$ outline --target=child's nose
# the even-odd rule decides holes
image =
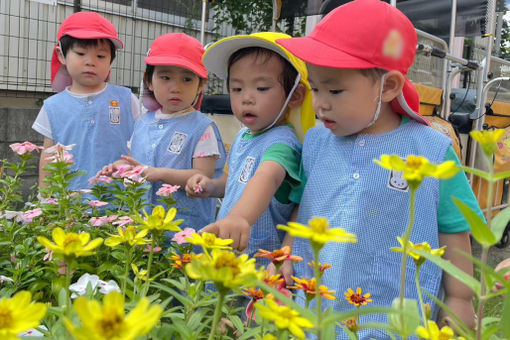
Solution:
[[[243,104],[250,104],[254,102],[254,98],[252,92],[250,91],[243,91],[243,93],[242,100]]]

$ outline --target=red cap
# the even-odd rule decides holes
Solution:
[[[333,10],[320,21],[311,34],[304,38],[281,39],[276,41],[286,48],[299,58],[308,63],[323,67],[343,69],[358,69],[381,68],[387,70],[397,70],[405,76],[413,62],[416,54],[417,36],[414,27],[408,18],[396,8],[380,0],[354,0]],[[391,102],[391,106],[394,111],[408,116],[425,125],[429,125],[428,121],[418,113],[419,109],[419,98],[417,90],[406,77],[403,92]]]
[[[117,49],[123,48],[123,42],[118,38],[116,29],[110,21],[97,13],[93,12],[77,12],[65,19],[62,23],[57,34],[57,40],[59,41],[63,36],[68,35],[77,39],[110,39]],[[72,80],[65,67],[63,67],[58,59],[57,52],[58,42],[53,50],[51,61],[51,81],[53,89],[58,92],[64,90],[66,86],[71,85]]]
[[[202,62],[202,57],[204,53],[204,49],[201,43],[196,39],[184,33],[169,33],[160,36],[155,39],[152,44],[146,58],[143,60],[150,65],[173,65],[185,68],[193,72],[202,78],[207,79],[207,71]]]

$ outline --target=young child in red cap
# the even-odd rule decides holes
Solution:
[[[277,40],[280,44],[307,63],[315,113],[324,124],[308,131],[303,146],[302,166],[306,184],[302,193],[297,222],[305,224],[316,215],[327,218],[331,226],[344,228],[358,237],[358,243],[329,243],[321,250],[319,262],[333,265],[324,274],[321,282],[336,293],[340,301],[346,291],[359,287],[371,295],[371,306],[391,306],[393,300],[399,297],[401,254],[390,251],[390,247],[400,247],[397,238],[403,234],[408,222],[410,189],[398,172],[390,173],[373,162],[383,154],[396,154],[405,159],[408,155],[421,155],[435,163],[451,160],[461,164],[451,146],[451,140],[429,127],[427,120],[418,114],[419,102],[416,89],[405,76],[414,60],[417,38],[413,25],[399,10],[380,0],[355,0],[337,8],[325,16],[308,37]],[[456,248],[470,254],[469,226],[452,201],[451,196],[457,197],[483,216],[465,175],[462,171],[451,180],[426,179],[417,192],[414,228],[410,239],[413,243],[428,242],[433,249],[447,245],[444,257],[466,272],[472,274],[472,263],[457,253]],[[427,261],[420,270],[421,287],[434,296],[440,296],[441,286],[444,290],[446,305],[471,328],[474,324],[473,294],[468,287],[448,275],[442,275],[442,269]],[[306,264],[314,259],[308,240],[297,238],[293,240],[293,253],[305,259],[294,266],[294,276],[314,277],[313,269]],[[405,296],[417,300],[414,264],[412,260],[408,264]],[[358,335],[363,339],[382,339],[390,337],[381,330],[363,330]],[[336,300],[326,300],[323,307],[345,311],[350,304]],[[361,317],[361,324],[368,321],[388,323],[387,316],[380,314]],[[424,293],[425,303],[436,304]],[[290,264],[285,264],[284,274],[288,275]],[[337,338],[348,338],[345,333]],[[438,319],[443,322],[444,312]],[[285,243],[292,243],[288,236]]]
[[[169,33],[158,37],[153,41],[145,61],[147,65],[143,80],[146,89],[141,101],[148,110],[136,123],[131,143],[131,156],[123,156],[121,160],[105,168],[102,173],[108,175],[122,164],[149,166],[142,174],[152,185],[146,198],[149,203],[156,205],[161,198],[157,192],[164,184],[181,186],[173,194],[178,212],[176,218],[185,220],[181,226],[190,227],[197,230],[214,221],[217,198],[193,199],[187,197],[184,189],[188,179],[197,173],[213,178],[222,175],[226,157],[226,152],[216,125],[213,121],[199,111],[200,104],[207,79],[207,71],[202,63],[203,47],[198,40],[183,33]]]
[[[116,29],[110,21],[95,12],[78,12],[64,20],[57,34],[57,41],[51,60],[51,85],[58,93],[46,99],[32,127],[44,136],[44,147],[47,148],[55,144],[69,145],[76,144],[71,151],[74,163],[71,169],[88,171],[86,175],[75,177],[71,180],[70,189],[77,190],[89,187],[88,178],[95,175],[102,167],[116,160],[123,154],[128,153],[127,142],[132,134],[135,119],[138,117],[138,101],[129,88],[108,84],[108,80],[111,68],[117,49],[123,48],[123,44],[117,35]],[[45,186],[44,179],[48,174],[42,169],[48,162],[49,155],[42,154],[39,166],[39,186]]]

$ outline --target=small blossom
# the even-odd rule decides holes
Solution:
[[[153,253],[157,253],[163,250],[162,249],[161,247],[154,247],[153,251],[152,248],[153,247],[149,244],[143,251],[143,252],[148,253],[152,252],[151,251],[151,249]]]
[[[350,287],[347,292],[344,293],[345,295],[346,300],[350,303],[358,307],[362,305],[366,305],[370,302],[372,302],[372,299],[370,299],[371,295],[370,293],[365,293],[367,294],[362,295],[362,290],[359,286],[356,291],[355,293]]]
[[[73,148],[76,144],[67,145],[63,145],[59,143],[56,144],[44,150],[45,153],[51,154],[58,153],[62,151],[69,151],[73,149]]]
[[[118,225],[116,226],[122,227],[128,224],[132,224],[134,222],[132,218],[128,216],[121,216],[115,221],[111,223],[114,225]]]
[[[170,260],[173,262],[172,267],[176,269],[183,269],[186,264],[191,263],[193,259],[198,259],[204,254],[184,254],[180,257],[177,253],[173,252],[171,258],[170,256]]]
[[[40,208],[36,208],[36,209],[25,211],[26,212],[20,214],[17,216],[17,220],[21,221],[23,224],[27,224],[31,223],[34,218],[39,216],[42,215],[42,209]]]
[[[294,286],[288,288],[295,289],[300,289],[304,291],[307,299],[308,300],[315,298],[316,292],[316,278],[308,279],[303,277],[300,279],[296,277],[292,276],[295,281]],[[319,292],[321,296],[328,299],[332,300],[336,299],[334,295],[335,291],[329,290],[327,286],[321,285],[319,288]]]
[[[427,259],[412,250],[414,249],[424,251],[430,254],[435,256],[440,257],[444,254],[446,246],[436,249],[431,249],[431,246],[426,242],[419,243],[414,245],[411,241],[408,241],[407,254],[413,258],[417,266],[422,265]],[[401,246],[401,248],[392,247],[391,250],[397,252],[404,252],[404,243],[400,237],[396,237]]]
[[[113,181],[113,179],[111,177],[103,175],[98,175],[100,176],[95,176],[90,178],[88,181],[89,185],[92,186],[93,186],[99,183],[112,183]]]
[[[172,241],[173,241],[180,245],[189,242],[185,239],[191,236],[194,232],[195,234],[195,230],[187,227],[182,231],[177,233],[173,236]]]
[[[355,317],[351,317],[351,318],[344,320],[341,321],[343,325],[344,325],[352,332],[357,333],[358,329],[357,318]]]
[[[440,329],[434,321],[428,320],[428,327],[419,326],[416,330],[417,335],[421,338],[425,339],[438,340],[463,339],[462,337],[456,338],[453,331],[449,326],[445,326]]]
[[[10,145],[10,148],[19,155],[22,155],[29,152],[35,151],[39,152],[39,150],[43,150],[44,149],[42,146],[38,146],[27,141],[26,142],[20,143],[15,143]]]
[[[0,275],[0,284],[3,284],[5,282],[14,282],[13,279],[10,278],[6,276],[2,275]]]
[[[43,258],[43,261],[52,261],[53,257],[53,251],[47,248],[45,248],[45,249],[47,253]]]
[[[36,328],[33,328],[19,334],[18,333],[18,337],[30,337],[43,338],[45,337],[43,333],[38,330],[39,329],[46,331],[48,331],[48,330],[44,325],[40,325]]]
[[[87,273],[85,273],[80,277],[76,283],[70,285],[69,287],[69,291],[72,292],[71,298],[74,299],[85,294],[89,285],[92,290],[92,292],[94,292],[99,283],[99,277],[96,275],[91,275]]]
[[[205,232],[201,234],[195,233],[185,239],[192,244],[201,246],[207,249],[223,249],[228,250],[233,249],[229,245],[234,241],[230,239],[223,239],[219,238],[214,234]]]
[[[168,197],[169,196],[173,193],[177,191],[180,187],[181,186],[175,185],[163,184],[161,188],[156,192],[156,195],[164,197]]]
[[[194,186],[193,190],[195,194],[201,193],[203,190],[201,186],[195,185],[197,186]]]
[[[321,276],[324,272],[326,270],[332,267],[332,265],[330,264],[321,264],[319,261],[319,270],[321,274]],[[311,261],[313,262],[309,262],[308,265],[309,266],[312,268],[315,268],[315,261]]]
[[[50,204],[58,205],[58,199],[56,198],[46,198],[42,200],[41,199],[41,203]]]
[[[498,147],[497,143],[503,135],[505,131],[504,129],[490,129],[492,130],[474,131],[470,132],[471,137],[477,141],[481,146],[483,151],[486,155],[491,156],[498,151]]]
[[[107,282],[100,280],[99,283],[98,287],[100,288],[99,291],[100,293],[105,295],[110,293],[111,292],[115,291],[117,292],[121,292],[120,288],[116,282],[112,280],[107,281]]]
[[[108,203],[106,202],[101,201],[97,200],[90,200],[86,202],[92,207],[100,207],[108,205]]]
[[[11,211],[7,210],[3,213],[2,217],[7,218],[5,219],[10,220],[16,217],[21,214],[23,213],[21,212],[15,211]]]
[[[108,221],[107,216],[102,216],[100,217],[93,217],[89,220],[89,224],[92,226],[102,226],[108,223]]]
[[[287,260],[292,261],[296,263],[303,260],[303,258],[299,256],[292,255],[291,250],[289,246],[285,246],[280,249],[275,250],[271,252],[261,249],[259,249],[257,253],[253,256],[256,258],[258,257],[267,259],[276,264],[280,264]]]

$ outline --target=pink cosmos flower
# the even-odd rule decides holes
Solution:
[[[129,224],[133,223],[133,219],[128,216],[120,216],[117,221],[116,221],[111,224],[116,225],[122,227],[128,224]]]
[[[108,205],[108,203],[106,202],[101,201],[97,200],[89,200],[87,203],[92,207],[100,207]]]
[[[178,244],[188,243],[188,242],[185,237],[189,237],[196,232],[194,229],[187,227],[189,228],[185,228],[183,231],[176,233],[172,239],[172,241],[176,242]]]
[[[167,197],[171,195],[173,193],[177,191],[180,187],[181,186],[175,185],[163,184],[161,188],[155,194],[163,197]]]
[[[35,150],[38,152],[44,149],[42,146],[38,146],[27,141],[26,142],[20,143],[15,143],[10,145],[10,148],[19,155],[22,155],[28,152],[31,152]]]

